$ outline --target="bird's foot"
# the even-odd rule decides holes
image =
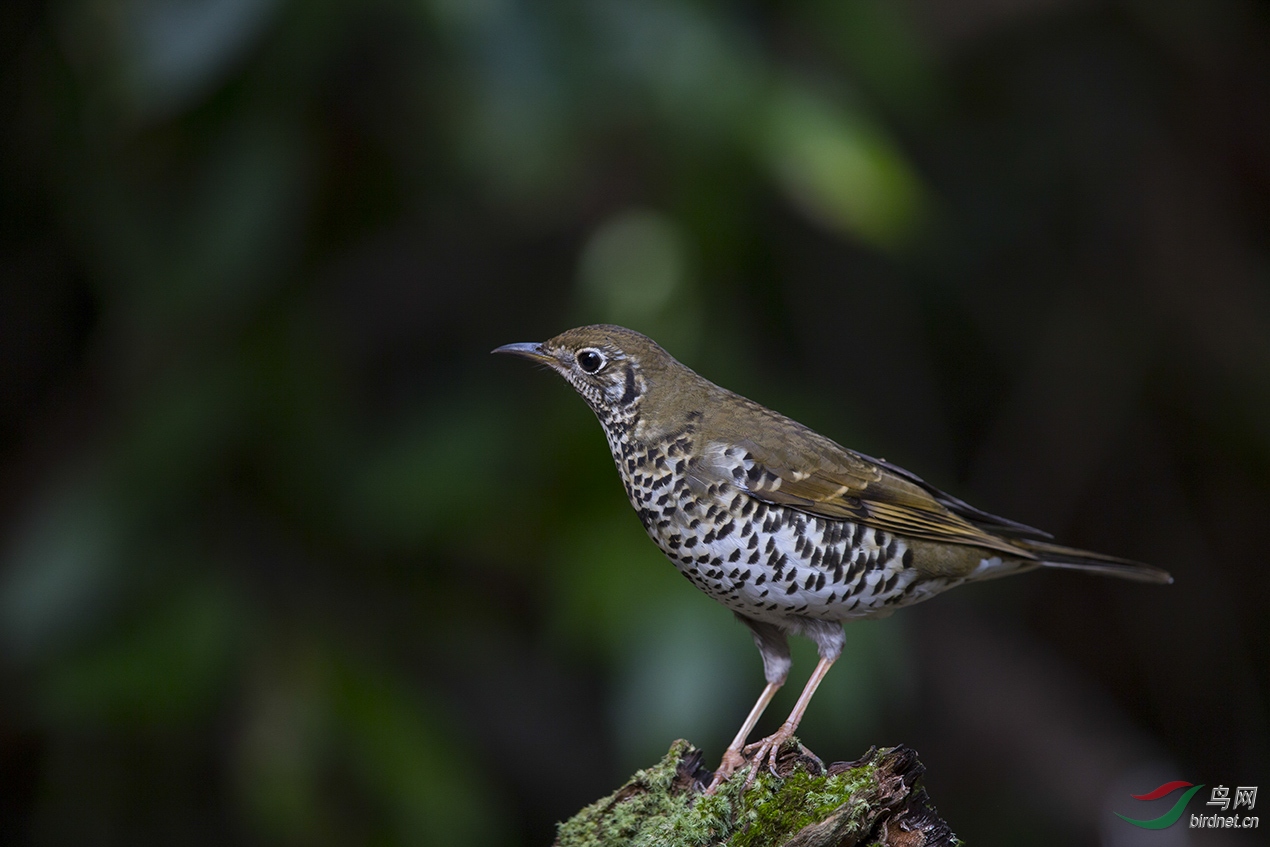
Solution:
[[[723,755],[721,763],[708,787],[706,788],[705,793],[711,795],[739,769],[747,765],[747,760],[740,749],[730,748]]]
[[[746,746],[741,753],[751,755],[752,767],[742,790],[748,790],[756,780],[758,772],[765,764],[773,775],[779,777],[776,767],[779,754],[782,747],[793,738],[794,728],[786,722],[772,735]],[[811,759],[823,772],[824,766],[822,761],[798,742],[794,742],[798,745],[801,755]]]

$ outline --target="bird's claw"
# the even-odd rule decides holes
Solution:
[[[826,770],[823,761],[794,738],[794,729],[784,725],[777,732],[770,736],[747,746],[741,751],[744,755],[752,755],[752,766],[742,790],[748,790],[754,783],[761,768],[765,765],[771,774],[778,778],[782,777],[777,769],[778,760],[782,749],[786,743],[792,740],[797,747],[797,757],[808,759],[813,762],[822,773]]]
[[[713,795],[723,783],[729,779],[736,771],[747,764],[747,760],[740,749],[729,748],[724,754],[719,767],[716,771],[712,780],[704,792],[709,795]]]
[[[823,761],[794,738],[794,730],[785,724],[774,734],[739,749],[729,748],[724,754],[719,767],[704,793],[712,795],[736,772],[747,766],[749,771],[741,792],[748,791],[755,783],[758,773],[765,766],[778,779],[777,763],[782,748],[789,741],[794,740],[800,756],[812,760],[823,773],[825,769]]]
[[[754,783],[760,770],[765,764],[773,776],[779,777],[776,768],[776,763],[781,747],[793,737],[793,729],[784,724],[770,736],[748,745],[742,750],[743,754],[752,755],[752,767],[745,783],[743,790],[748,790]]]

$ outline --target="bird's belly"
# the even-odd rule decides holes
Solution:
[[[723,509],[684,497],[669,508],[651,509],[643,502],[637,506],[649,535],[679,570],[702,591],[740,614],[777,623],[794,615],[826,620],[841,620],[882,615],[948,587],[920,577],[912,565],[912,550],[903,538],[858,524],[815,518],[788,508],[767,505],[734,488],[718,492],[711,502],[735,505]]]

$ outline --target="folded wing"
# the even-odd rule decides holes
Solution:
[[[750,437],[729,446],[717,445],[693,472],[704,480],[728,481],[761,500],[825,518],[852,521],[889,532],[929,541],[973,546],[1024,559],[1037,559],[1026,547],[1010,539],[1048,540],[1047,533],[979,510],[931,486],[905,469],[850,451],[808,430],[776,444],[763,444]]]

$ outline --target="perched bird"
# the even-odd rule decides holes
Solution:
[[[791,739],[818,685],[844,648],[844,620],[880,617],[961,584],[1042,567],[1068,568],[1152,583],[1171,583],[1170,574],[1153,566],[1055,544],[1047,533],[985,512],[939,490],[898,466],[854,452],[786,417],[705,380],[642,334],[618,326],[598,325],[571,329],[545,342],[508,344],[492,351],[520,356],[549,366],[567,380],[598,416],[630,501],[650,537],[684,576],[731,611],[749,628],[761,654],[767,684],[723,758],[709,791],[753,759],[748,785],[765,762],[773,771],[781,745]],[[746,747],[748,736],[790,670],[789,633],[809,637],[817,646],[820,660],[786,722],[772,735]]]

